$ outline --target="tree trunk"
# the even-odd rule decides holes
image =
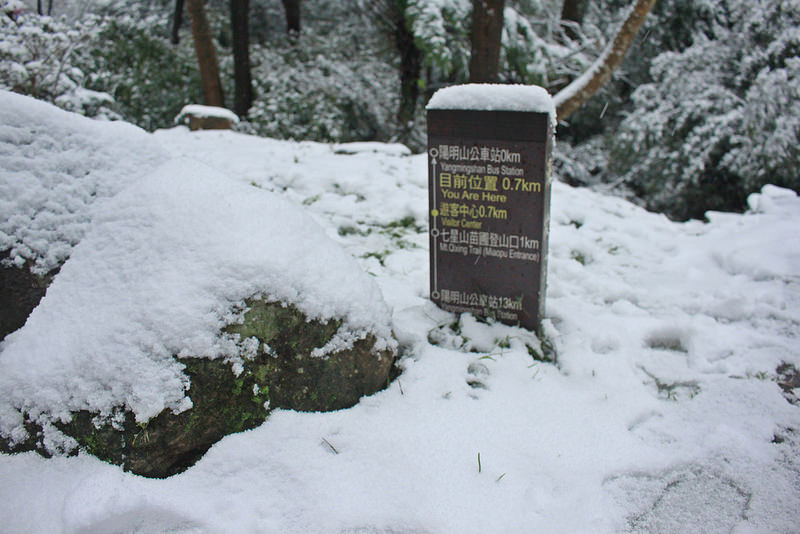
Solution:
[[[469,77],[471,83],[488,83],[497,82],[498,74],[505,0],[473,0],[471,40],[471,54],[469,68]]]
[[[657,0],[636,0],[624,22],[612,41],[593,65],[582,75],[556,94],[554,100],[559,121],[564,119],[578,109],[610,79],[612,73],[621,63],[636,34]]]
[[[249,56],[249,29],[248,25],[249,5],[249,0],[230,0],[231,23],[233,38],[234,72],[235,91],[234,100],[234,111],[240,117],[245,118],[253,102],[253,92]]]
[[[588,0],[564,0],[562,7],[561,18],[561,22],[574,23],[576,26],[582,24],[588,5]],[[579,36],[575,29],[570,23],[565,26],[565,32],[569,38],[574,40]]]
[[[187,0],[187,10],[191,19],[191,24],[195,47],[204,93],[205,104],[211,106],[224,107],[224,95],[221,82],[216,52],[211,35],[202,0]]]
[[[399,127],[399,139],[403,141],[408,139],[413,130],[420,90],[420,80],[422,72],[422,53],[416,45],[413,34],[408,27],[405,16],[409,0],[360,0],[357,5],[361,12],[363,23],[376,25],[391,43],[399,54],[400,62],[399,74],[400,82],[400,100],[396,114],[397,123]]]
[[[173,45],[179,44],[179,31],[183,21],[184,0],[176,0],[175,4],[175,8],[173,18],[173,22],[171,30],[171,41]]]
[[[287,27],[287,32],[290,34],[299,34],[301,29],[301,17],[300,8],[301,0],[282,0],[285,12]]]
[[[419,97],[419,89],[422,61],[422,56],[413,39],[413,35],[406,29],[404,33],[397,35],[397,46],[401,55],[401,68],[400,72],[401,84],[401,100],[398,115],[399,122],[404,129],[410,128],[415,118],[417,101]]]
[[[417,102],[419,97],[419,86],[422,64],[422,55],[414,40],[414,36],[407,26],[405,19],[406,2],[391,1],[389,7],[392,11],[391,16],[395,45],[401,60],[400,67],[401,99],[397,115],[398,122],[405,136],[411,129],[415,118]]]

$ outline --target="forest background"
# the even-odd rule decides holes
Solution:
[[[149,131],[172,126],[183,105],[205,102],[188,9],[204,8],[219,68],[223,102],[243,119],[236,127],[242,132],[275,138],[329,142],[367,141],[402,142],[415,151],[425,150],[425,103],[438,88],[475,79],[475,66],[470,64],[474,9],[472,0],[248,0],[178,1],[174,0],[0,0],[0,88],[26,94],[93,118],[130,121]],[[706,210],[745,210],[747,196],[769,183],[800,191],[800,4],[795,0],[657,0],[612,80],[575,112],[559,121],[555,165],[560,180],[613,192],[675,219],[702,218]],[[503,12],[496,82],[541,85],[554,94],[590,68],[617,34],[633,0],[505,0]],[[244,84],[235,59],[242,30],[248,34],[250,81]]]

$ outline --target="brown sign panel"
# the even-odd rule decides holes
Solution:
[[[543,316],[549,217],[552,133],[549,114],[532,112],[430,109],[428,113],[428,146],[430,225],[430,280],[432,301],[445,310],[457,313],[468,312],[480,317],[491,317],[506,324],[519,325],[541,334],[540,321]]]

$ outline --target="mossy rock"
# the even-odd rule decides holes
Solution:
[[[325,411],[341,409],[356,404],[361,397],[378,391],[388,384],[394,358],[392,351],[374,352],[375,337],[366,336],[350,348],[321,357],[312,355],[312,351],[327,344],[339,330],[341,321],[309,321],[295,307],[255,300],[249,302],[243,323],[227,327],[224,332],[258,340],[258,350],[244,359],[237,375],[231,363],[221,359],[179,358],[191,383],[187,393],[193,404],[192,408],[177,414],[167,409],[144,424],[137,423],[131,412],[120,413],[113,422],[97,420],[96,415],[85,411],[74,413],[70,422],[55,425],[65,434],[76,440],[82,450],[133,473],[147,477],[162,478],[182,472],[199,460],[211,446],[226,435],[254,428],[265,421],[271,409],[282,408],[306,411]],[[27,427],[31,438],[11,446],[7,439],[0,438],[0,452],[20,452],[34,450],[46,456],[50,455],[43,446],[41,428],[30,422]]]
[[[210,447],[224,436],[256,427],[266,419],[269,412],[269,390],[265,387],[260,387],[249,365],[237,378],[230,364],[218,359],[185,358],[179,360],[186,365],[185,372],[192,382],[188,394],[194,403],[192,408],[176,415],[167,409],[145,424],[137,423],[132,413],[123,412],[112,422],[97,422],[95,415],[85,411],[73,413],[71,422],[55,425],[65,434],[76,440],[81,449],[107,462],[121,466],[126,470],[145,477],[163,478],[183,471],[198,461]],[[35,451],[47,457],[51,455],[43,446],[41,427],[28,422],[29,439],[12,447],[7,440],[0,438],[0,453]]]
[[[361,397],[383,389],[388,383],[394,357],[392,351],[374,352],[375,338],[369,335],[354,343],[352,348],[321,357],[311,355],[314,349],[322,347],[333,338],[341,326],[341,321],[331,320],[327,322],[309,321],[295,307],[255,300],[247,303],[249,309],[242,324],[229,326],[226,330],[244,338],[255,337],[259,341],[257,373],[265,379],[270,391],[270,400],[273,407],[305,411],[330,411],[354,406]]]

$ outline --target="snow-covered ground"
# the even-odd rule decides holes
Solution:
[[[128,174],[99,194],[80,193],[84,201],[69,211],[72,233],[59,235],[45,217],[47,202],[14,220],[31,227],[29,252],[41,246],[42,265],[69,254],[85,234],[88,245],[75,247],[75,266],[62,272],[66,279],[80,279],[80,269],[97,268],[103,228],[127,221],[115,206],[135,211],[135,198],[151,203],[140,208],[156,226],[162,204],[150,178],[158,173],[180,174],[186,202],[210,201],[190,186],[195,175],[200,190],[253,211],[237,214],[247,248],[260,246],[251,240],[254,224],[273,224],[277,240],[293,227],[257,212],[259,203],[241,200],[242,190],[274,198],[311,218],[377,283],[391,311],[391,325],[400,343],[402,374],[385,390],[349,409],[331,413],[274,412],[260,428],[221,440],[190,470],[165,480],[142,479],[86,455],[45,459],[35,454],[0,455],[0,533],[100,533],[552,533],[796,533],[800,526],[800,406],[789,404],[774,379],[782,362],[800,366],[800,200],[793,192],[771,187],[752,197],[748,214],[709,214],[709,222],[674,223],[619,199],[554,183],[545,333],[557,350],[558,365],[534,361],[525,347],[531,333],[445,313],[428,302],[427,174],[425,156],[411,156],[400,146],[368,143],[335,146],[261,139],[228,132],[190,132],[183,127],[151,134],[126,132],[123,141],[93,137],[83,119],[36,105],[36,116],[63,129],[49,147],[73,139],[69,154],[20,153],[35,144],[4,137],[0,156],[35,177],[39,197],[65,172],[107,183],[107,178],[77,169],[86,158],[100,167],[114,158]],[[33,321],[0,346],[0,362],[31,326],[46,343],[47,329]],[[207,263],[208,224],[199,224],[193,246]],[[313,254],[293,257],[297,268],[318,272]],[[0,191],[7,210],[25,188]],[[190,204],[169,221],[201,216]],[[241,254],[243,250],[223,248],[211,252]],[[122,258],[110,254],[110,273]]]

